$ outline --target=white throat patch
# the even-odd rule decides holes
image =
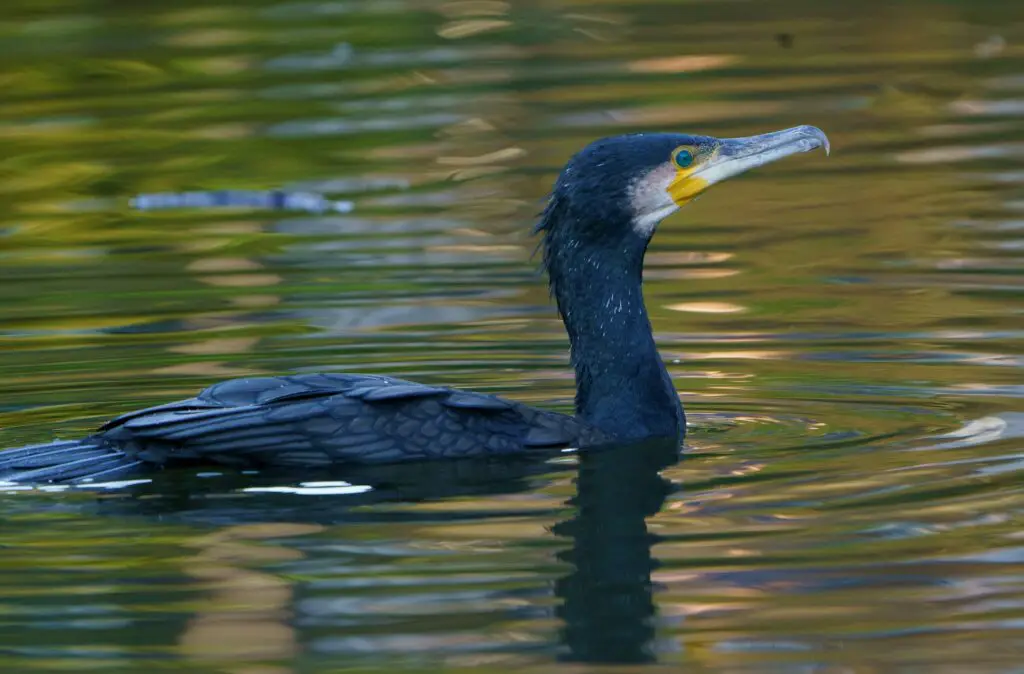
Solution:
[[[658,225],[664,218],[678,210],[678,206],[668,193],[668,188],[676,176],[676,170],[671,163],[666,162],[633,182],[628,191],[629,199],[633,214],[632,223],[635,232],[646,238],[650,238]]]

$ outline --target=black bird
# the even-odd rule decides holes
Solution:
[[[574,417],[492,396],[375,375],[329,374],[237,379],[214,385],[193,398],[122,415],[83,439],[26,446],[0,452],[0,479],[10,482],[105,480],[140,468],[190,464],[217,464],[252,468],[311,469],[342,465],[517,454],[531,450],[658,438],[683,439],[686,421],[678,395],[657,350],[642,295],[642,269],[645,252],[659,222],[721,180],[792,154],[828,146],[828,139],[818,127],[802,126],[757,136],[728,139],[670,133],[639,133],[597,140],[574,156],[561,172],[535,231],[543,235],[544,265],[569,338],[577,385]]]

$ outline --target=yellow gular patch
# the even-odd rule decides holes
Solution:
[[[692,176],[693,170],[688,170],[684,171],[680,170],[677,174],[676,178],[671,182],[668,188],[668,193],[676,204],[681,207],[706,190],[709,186],[708,182],[698,177]]]

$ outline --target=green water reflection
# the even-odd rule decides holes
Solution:
[[[230,4],[7,0],[0,13],[0,447],[79,434],[114,414],[188,395],[219,378],[286,371],[375,371],[482,390],[567,409],[573,392],[565,339],[536,268],[528,230],[555,173],[571,153],[600,134],[669,128],[731,137],[804,123],[824,127],[834,144],[831,159],[796,159],[724,185],[663,225],[649,253],[645,289],[658,339],[694,424],[684,460],[674,466],[642,452],[578,468],[574,460],[507,466],[467,465],[357,473],[332,494],[278,493],[274,479],[177,476],[107,493],[18,491],[0,494],[0,666],[9,671],[174,671],[268,673],[582,668],[586,662],[632,661],[673,671],[1004,672],[1020,665],[1024,604],[1021,455],[1024,426],[1021,307],[1024,214],[1024,9],[1004,1],[545,2],[366,0]],[[268,189],[282,186],[316,190],[356,203],[353,215],[316,217],[243,211],[136,213],[126,205],[132,194],[199,189]]]

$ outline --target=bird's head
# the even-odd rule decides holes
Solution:
[[[536,230],[545,232],[546,256],[550,260],[553,245],[574,248],[591,245],[615,249],[639,247],[643,251],[660,221],[697,197],[713,185],[733,176],[793,154],[822,147],[829,152],[828,139],[820,129],[812,126],[800,126],[780,131],[742,138],[722,138],[669,133],[638,133],[596,140],[569,160],[556,182],[549,203]]]

